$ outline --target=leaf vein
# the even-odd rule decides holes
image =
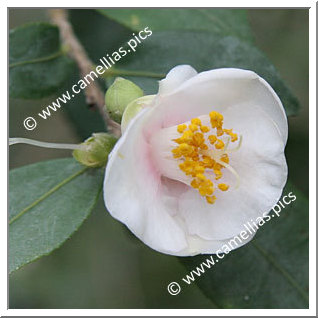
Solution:
[[[78,176],[85,172],[88,168],[89,167],[86,167],[78,171],[74,174],[65,179],[55,186],[41,196],[36,200],[29,205],[15,216],[9,221],[9,225],[10,225],[28,211],[42,201],[48,197],[59,189],[66,184],[74,179]]]
[[[31,64],[44,62],[55,59],[65,54],[64,50],[60,50],[50,55],[42,57],[29,60],[16,62],[9,65],[9,68],[17,67],[18,66],[22,66],[27,64]]]
[[[307,303],[309,300],[308,296],[306,293],[299,285],[295,279],[281,266],[276,262],[272,255],[271,255],[266,251],[259,245],[254,241],[251,242],[254,246],[264,258],[280,272],[289,282],[299,293],[306,301]]]

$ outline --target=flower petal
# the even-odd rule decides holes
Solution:
[[[153,167],[147,143],[142,129],[152,109],[147,108],[139,113],[132,121],[129,125],[125,133],[117,143],[114,148],[109,157],[105,175],[104,186],[104,198],[106,206],[111,215],[123,223],[139,238],[146,244],[154,249],[167,254],[177,252],[186,248],[187,244],[184,232],[170,214],[168,206],[161,195],[161,179],[155,167]]]
[[[238,189],[231,187],[229,191],[217,193],[217,201],[212,205],[207,204],[203,198],[199,196],[196,190],[191,189],[180,197],[179,210],[185,220],[191,235],[196,235],[207,240],[223,240],[235,236],[244,228],[244,224],[259,217],[270,211],[280,197],[287,178],[287,167],[284,154],[284,144],[281,139],[277,127],[263,109],[254,105],[247,104],[229,107],[224,114],[224,126],[229,127],[243,135],[243,140],[241,148],[230,156],[230,164],[240,176],[241,183]],[[224,174],[220,182],[234,185],[235,179],[226,168]]]
[[[253,238],[255,234],[250,227],[250,233],[244,229],[246,233],[244,234],[244,238],[238,235],[229,239],[225,240],[205,240],[197,236],[189,236],[188,240],[189,246],[186,255],[191,255],[193,256],[199,254],[222,254],[223,251],[228,250],[233,250],[242,246],[248,243]]]
[[[284,148],[287,138],[287,119],[280,100],[270,86],[256,74],[250,71],[234,69],[220,69],[197,74],[190,66],[181,66],[172,70],[164,81],[160,81],[160,89],[150,108],[143,110],[130,123],[127,129],[111,153],[106,170],[104,186],[104,197],[107,208],[114,217],[126,224],[135,235],[152,248],[164,253],[183,256],[205,253],[214,253],[225,243],[244,230],[244,223],[268,212],[278,200],[286,180],[287,170],[284,154]],[[155,131],[185,122],[195,117],[207,114],[213,110],[220,112],[224,115],[224,126],[244,135],[241,149],[232,156],[230,163],[241,176],[241,186],[236,190],[218,193],[218,198],[215,204],[211,206],[193,189],[177,181],[164,182],[150,148],[150,141]],[[232,175],[226,170],[222,179],[225,183],[233,184]]]
[[[167,95],[160,96],[160,104],[157,108],[153,118],[161,117],[162,127],[169,127],[189,120],[192,118],[207,114],[212,110],[223,113],[228,107],[239,104],[255,104],[262,108],[273,120],[277,126],[284,144],[286,143],[288,130],[286,115],[280,100],[277,95],[267,82],[252,71],[237,69],[226,68],[224,69],[218,69],[200,73],[196,76],[192,77]],[[148,125],[153,125],[150,121]]]
[[[161,95],[168,94],[179,87],[182,83],[195,76],[197,73],[195,69],[188,65],[179,65],[170,70],[165,79],[161,80],[159,83],[159,92],[157,92]]]

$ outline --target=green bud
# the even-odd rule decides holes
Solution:
[[[121,124],[121,129],[123,133],[126,129],[129,123],[141,110],[150,105],[155,95],[146,95],[134,100],[128,104],[123,114]]]
[[[136,85],[132,82],[121,77],[117,77],[112,85],[110,86],[105,95],[105,102],[106,106],[111,118],[116,122],[120,123],[123,114],[128,104],[132,101],[142,96],[143,96],[143,91]]]
[[[108,156],[115,144],[117,140],[115,137],[107,133],[94,133],[93,135],[80,144],[80,146],[83,146],[83,149],[77,149],[73,151],[73,156],[77,161],[86,166],[95,168],[105,166],[108,160]]]

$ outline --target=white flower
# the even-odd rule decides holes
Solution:
[[[286,116],[279,98],[267,82],[252,71],[237,69],[219,69],[198,73],[191,66],[183,65],[172,69],[159,85],[159,91],[150,104],[140,111],[130,123],[111,153],[106,170],[104,186],[104,197],[106,206],[111,215],[125,224],[139,239],[152,248],[163,253],[184,256],[217,252],[221,247],[240,233],[247,222],[264,216],[280,198],[287,176],[287,168],[284,153],[288,130]],[[250,240],[251,236],[240,244],[241,246]]]

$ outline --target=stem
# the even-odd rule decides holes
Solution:
[[[27,144],[40,147],[56,149],[61,149],[80,150],[84,150],[87,148],[86,147],[82,145],[72,144],[67,144],[51,143],[38,141],[26,138],[9,138],[9,146],[20,143]]]
[[[82,78],[88,74],[94,69],[94,65],[88,56],[84,48],[81,44],[77,38],[74,33],[71,25],[68,20],[67,11],[63,9],[50,9],[49,14],[53,23],[57,25],[60,31],[61,36],[63,43],[69,50],[69,55],[74,59],[78,66]],[[120,125],[110,119],[106,111],[103,91],[100,88],[96,80],[89,85],[85,88],[84,92],[86,96],[86,101],[88,105],[96,106],[98,109],[109,130],[117,137],[121,135]]]
[[[106,78],[114,76],[130,76],[141,77],[158,78],[158,79],[166,77],[165,76],[165,74],[157,73],[153,72],[141,71],[131,70],[127,70],[111,68],[110,69],[106,71],[103,75],[100,75],[105,78]]]

